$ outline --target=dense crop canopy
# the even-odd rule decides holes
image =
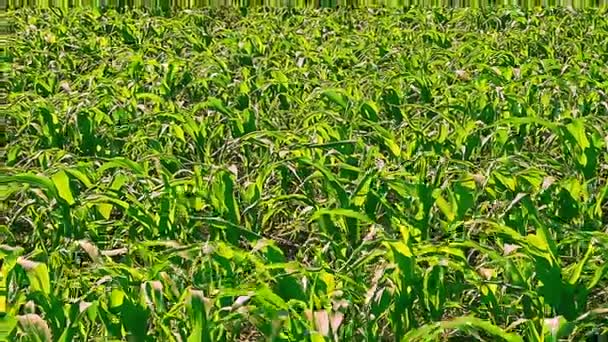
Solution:
[[[15,35],[5,49],[5,133],[0,180],[3,218],[0,227],[3,292],[7,297],[5,322],[12,340],[231,341],[235,340],[312,341],[446,340],[527,341],[579,340],[608,330],[608,13],[606,9],[368,10],[241,9],[182,10],[160,17],[144,11],[54,10],[22,9],[11,13]]]

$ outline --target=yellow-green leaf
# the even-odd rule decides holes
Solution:
[[[75,202],[71,191],[69,182],[69,178],[65,171],[61,170],[52,176],[51,178],[57,190],[59,197],[66,201],[70,205],[74,204]]]
[[[436,202],[437,206],[446,217],[447,217],[448,221],[452,221],[454,220],[456,216],[451,206],[447,201],[441,194],[439,190],[435,190],[432,195],[435,199],[435,204]]]
[[[184,132],[180,126],[176,124],[173,124],[172,127],[173,132],[175,136],[183,142],[185,143],[186,142],[184,134]]]
[[[47,266],[43,263],[33,261],[20,257],[17,262],[25,271],[29,281],[30,285],[30,289],[33,291],[40,291],[47,295],[50,294],[51,291],[49,274]]]

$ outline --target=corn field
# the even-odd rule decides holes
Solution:
[[[9,9],[8,38],[3,54],[2,159],[0,180],[1,340],[24,341],[579,341],[608,335],[608,8],[381,8],[338,9],[231,7],[164,11],[86,8]]]

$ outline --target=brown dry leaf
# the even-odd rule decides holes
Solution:
[[[46,322],[42,317],[37,314],[27,314],[23,315],[17,316],[17,319],[21,328],[27,335],[32,337],[36,336],[38,340],[48,342],[52,341],[52,334]]]
[[[110,257],[113,257],[122,255],[127,254],[128,250],[128,249],[124,247],[122,248],[115,249],[109,250],[105,250],[101,252],[102,255]]]
[[[543,180],[542,186],[541,186],[543,191],[550,187],[555,181],[555,178],[551,176],[545,176]]]
[[[73,93],[72,92],[71,88],[68,82],[64,80],[60,82],[60,88],[65,92],[69,94]]]
[[[378,268],[377,268],[371,281],[372,285],[366,293],[365,302],[367,304],[370,302],[376,293],[377,286],[380,279],[384,274],[384,268],[380,267]]]
[[[458,78],[462,80],[469,80],[469,76],[467,72],[464,70],[456,70],[455,72]]]
[[[519,79],[521,76],[521,69],[519,68],[514,68],[513,70],[513,74],[515,78],[515,79]]]
[[[81,248],[85,251],[94,262],[98,262],[99,260],[99,251],[97,247],[90,242],[86,240],[80,240],[78,243]]]
[[[520,246],[512,244],[504,244],[503,248],[504,252],[503,255],[508,255],[514,252],[518,249],[520,248]]]
[[[478,173],[477,174],[473,174],[472,177],[476,184],[480,187],[485,183],[486,179],[487,178],[483,175]]]
[[[234,311],[239,308],[241,307],[248,302],[251,298],[251,296],[239,296],[232,305],[231,308],[232,311]]]
[[[478,271],[480,275],[484,277],[486,280],[490,280],[494,275],[494,269],[481,267]]]
[[[342,323],[344,318],[344,314],[341,312],[334,312],[333,316],[332,314],[330,325],[331,325],[332,332],[336,333],[338,330],[338,329]]]
[[[163,285],[161,282],[156,280],[157,281],[151,281],[149,282],[151,286],[152,290],[153,290],[158,293],[163,291]]]
[[[329,334],[329,317],[328,312],[324,310],[314,311],[314,323],[317,330],[320,333],[324,336],[328,336]]]
[[[18,263],[24,270],[29,271],[30,271],[36,268],[36,267],[41,264],[38,262],[32,261],[28,259],[21,257],[19,257],[17,261],[17,265]]]
[[[238,178],[238,169],[237,165],[233,164],[229,166],[228,165],[228,170],[236,177],[234,178]]]
[[[79,312],[81,313],[87,310],[92,304],[91,302],[81,301],[79,304]]]

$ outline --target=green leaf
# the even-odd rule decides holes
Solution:
[[[608,272],[608,263],[604,263],[603,265],[599,267],[595,270],[593,278],[590,280],[586,287],[589,290],[593,289]]]
[[[310,222],[314,221],[318,219],[324,215],[329,215],[342,216],[352,218],[368,223],[373,223],[373,221],[368,218],[365,214],[349,209],[338,208],[336,209],[321,209],[316,211],[311,217],[309,221]]]
[[[306,297],[302,291],[299,284],[295,280],[293,277],[287,276],[289,277],[281,278],[277,283],[277,287],[279,290],[279,295],[275,294],[271,289],[265,286],[256,290],[256,300],[264,301],[272,305],[278,309],[284,310],[288,310],[289,306],[283,298],[305,300]],[[291,285],[297,286],[292,289]]]
[[[360,109],[362,114],[365,119],[375,122],[377,122],[379,119],[378,115],[379,111],[378,107],[375,102],[371,101],[366,101],[361,105],[361,109]]]
[[[581,149],[584,150],[590,146],[590,144],[586,134],[584,122],[582,119],[578,118],[579,119],[573,119],[571,123],[567,124],[566,127],[567,131],[570,132]]]
[[[573,285],[577,284],[580,278],[584,268],[591,257],[593,255],[594,249],[593,245],[590,244],[584,256],[575,266],[569,278],[568,282]]]
[[[109,307],[114,308],[116,308],[122,306],[125,297],[125,293],[121,290],[115,288],[111,290],[110,297],[110,303]]]
[[[311,342],[325,342],[326,340],[324,336],[320,333],[316,331],[311,331],[310,334],[310,338]]]
[[[172,126],[173,134],[184,143],[186,142],[184,134],[184,132],[180,126],[176,124],[173,124]]]
[[[329,89],[322,92],[322,96],[329,100],[331,102],[338,105],[339,106],[343,109],[346,109],[348,105],[348,99],[344,92],[344,91],[337,89]]]
[[[58,192],[59,197],[66,201],[70,205],[75,203],[70,187],[70,181],[65,171],[62,170],[54,174],[51,178]]]
[[[511,191],[515,191],[516,189],[516,178],[511,176],[507,176],[503,174],[500,172],[493,172],[492,175],[504,186],[509,190]]]
[[[206,103],[207,108],[209,108],[219,112],[225,115],[231,115],[231,111],[227,109],[221,99],[215,98],[209,98]]]
[[[49,272],[47,266],[43,263],[33,261],[20,257],[16,263],[21,266],[26,273],[28,277],[30,285],[30,289],[33,291],[40,291],[46,295],[49,295],[51,291]]]
[[[88,176],[84,173],[76,169],[71,168],[71,169],[64,170],[82,183],[88,188],[94,187]]]
[[[399,241],[387,243],[388,247],[391,249],[394,262],[398,265],[404,281],[408,283],[414,281],[415,269],[414,255],[410,246],[403,242]]]
[[[102,195],[98,195],[87,199],[89,203],[97,205],[97,207],[100,213],[105,219],[109,219],[113,205],[117,205],[126,211],[130,208],[129,203],[118,199],[113,197]]]
[[[143,175],[144,171],[143,167],[137,163],[127,158],[121,157],[114,157],[104,164],[97,170],[98,174],[103,174],[103,172],[109,169],[116,168],[116,167],[121,168],[132,171],[137,174]]]
[[[207,303],[202,291],[196,290],[190,290],[189,299],[186,306],[188,318],[190,319],[192,329],[187,341],[190,342],[211,342],[213,341],[210,334],[210,328],[207,316]]]
[[[56,189],[52,181],[48,178],[44,176],[35,175],[30,173],[25,173],[9,176],[0,176],[0,184],[4,184],[14,182],[24,183],[43,188],[43,189],[47,190],[52,197],[57,197]]]
[[[232,173],[224,171],[221,176],[222,189],[222,193],[217,195],[223,198],[223,202],[226,207],[227,211],[227,216],[229,221],[236,225],[240,225],[240,212],[237,200],[235,194],[235,182],[234,184]]]
[[[451,205],[449,203],[441,194],[441,190],[437,189],[436,188],[433,192],[433,197],[438,207],[450,222],[455,220],[456,216],[456,215],[453,210]]]
[[[508,333],[499,327],[487,321],[471,316],[464,316],[462,317],[458,317],[448,321],[444,321],[437,323],[431,323],[411,331],[401,338],[401,341],[415,341],[426,340],[424,341],[438,340],[440,334],[450,330],[458,330],[463,332],[482,331],[488,334],[502,339],[508,342],[523,342],[523,339],[519,336],[512,333]]]

